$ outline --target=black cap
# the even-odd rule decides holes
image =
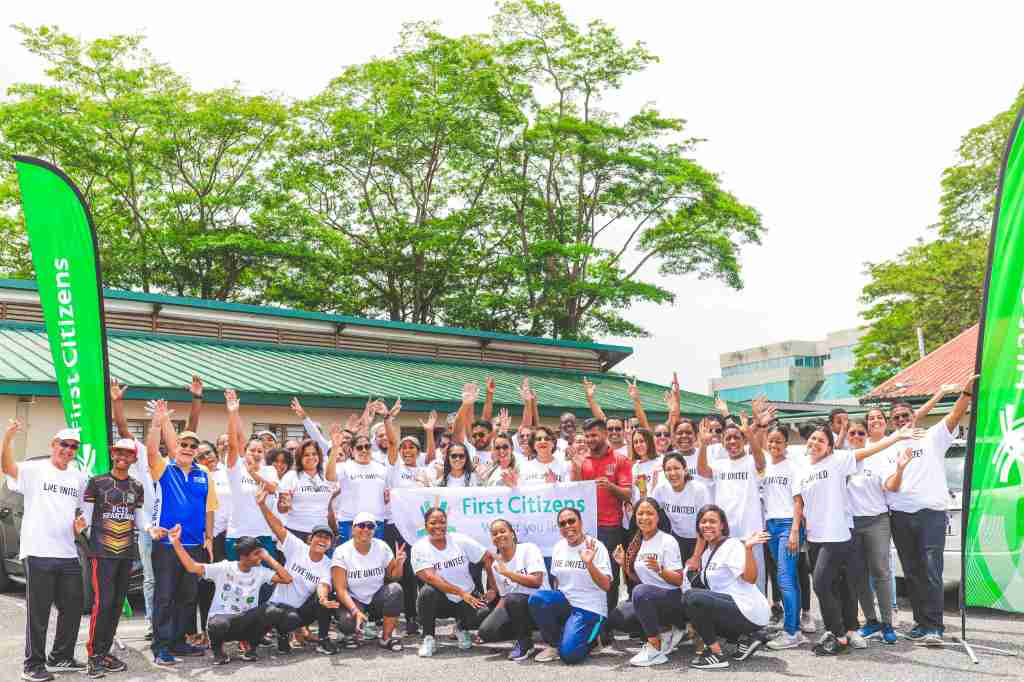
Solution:
[[[334,534],[330,527],[325,524],[318,524],[313,527],[310,532],[310,537],[319,533],[325,534],[333,538]]]

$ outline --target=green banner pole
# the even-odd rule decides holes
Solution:
[[[965,475],[961,592],[962,625],[966,625],[963,609],[970,605],[1024,613],[1024,575],[1021,552],[1024,533],[1024,512],[1022,478],[1024,471],[1024,262],[1024,143],[1021,132],[1022,111],[1018,114],[1007,143],[996,199],[978,340],[976,371],[981,375],[975,387]]]
[[[102,280],[96,233],[86,204],[80,192],[70,178],[54,165],[34,157],[15,156],[24,217],[55,374],[67,426],[81,429],[82,446],[77,457],[83,470],[95,475],[109,471],[109,427],[111,416],[108,386],[109,373],[102,292]]]

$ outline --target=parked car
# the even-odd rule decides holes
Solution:
[[[24,499],[22,493],[10,490],[5,480],[0,486],[0,592],[5,592],[11,589],[13,583],[25,584],[25,579],[23,565],[19,559],[20,533],[24,507]],[[134,561],[129,580],[129,593],[141,593],[142,589],[143,574],[141,561]],[[85,604],[91,604],[92,600],[91,586],[83,570],[83,581],[85,598]],[[47,458],[49,454],[29,459],[29,461]],[[78,549],[84,566],[86,565],[81,547]]]
[[[949,499],[947,510],[946,539],[944,554],[943,579],[946,590],[958,588],[961,580],[962,498],[966,458],[966,441],[957,438],[947,452],[944,461]],[[897,583],[903,583],[903,571],[901,563],[897,559],[896,564]],[[898,585],[900,593],[904,591],[902,585]]]

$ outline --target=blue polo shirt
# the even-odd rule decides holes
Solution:
[[[206,468],[193,464],[187,473],[176,464],[161,460],[160,464],[151,472],[160,489],[161,505],[159,524],[160,528],[169,529],[180,523],[182,529],[181,542],[182,546],[195,546],[202,545],[205,539],[206,511],[216,511],[218,504],[215,487],[212,483],[209,472]],[[166,537],[161,540],[162,544],[170,545],[170,539]]]

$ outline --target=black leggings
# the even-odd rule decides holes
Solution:
[[[857,600],[847,574],[854,575],[863,559],[853,551],[853,539],[842,542],[808,543],[814,568],[813,574],[814,590],[818,600],[825,628],[837,637],[843,637],[848,630],[856,630],[859,626],[857,611]]]
[[[717,641],[720,636],[729,641],[735,641],[741,636],[750,634],[760,629],[760,626],[753,624],[741,613],[732,596],[703,589],[691,589],[684,594],[683,604],[686,615],[704,642],[709,645]]]
[[[325,639],[329,634],[332,611],[322,606],[319,602],[319,596],[315,590],[299,608],[273,602],[268,603],[265,607],[266,612],[265,619],[266,625],[276,627],[279,636],[294,631],[315,621],[318,623],[319,638]]]
[[[800,552],[797,563],[797,569],[801,598],[801,610],[809,613],[810,609],[811,580],[812,570],[808,552]]]
[[[428,584],[424,584],[418,592],[417,607],[423,634],[425,636],[434,636],[436,618],[454,617],[463,630],[473,630],[485,619],[489,612],[488,608],[475,609],[464,601],[453,602],[448,599],[448,595]]]
[[[226,642],[235,641],[246,641],[255,649],[265,630],[266,612],[266,606],[259,606],[237,614],[221,614],[210,616],[207,625],[207,629],[212,647],[215,651]]]
[[[201,580],[199,584],[198,603],[200,631],[205,631],[207,628],[208,616],[214,595],[215,591],[215,584],[211,581],[205,580]],[[214,537],[213,544],[213,563],[221,561],[225,559],[225,545],[226,531],[225,531]],[[194,617],[190,623],[190,630],[189,634],[194,634]]]
[[[528,605],[529,595],[524,593],[512,593],[502,598],[499,602],[498,606],[491,611],[479,626],[478,634],[482,641],[489,642],[529,639],[532,631],[535,627],[532,617],[529,612]]]
[[[665,626],[681,627],[686,623],[682,603],[682,593],[680,589],[670,589],[639,583],[634,589],[630,600],[619,603],[609,616],[609,628],[631,634],[642,631],[645,637],[658,637]]]
[[[400,584],[393,582],[385,582],[373,595],[369,604],[365,604],[353,598],[354,602],[369,619],[374,621],[381,618],[397,618],[401,612],[403,600],[403,589]],[[348,611],[343,608],[339,611],[339,631],[350,636],[356,632],[357,626],[355,617]]]
[[[406,544],[406,558],[402,578],[400,582],[403,592],[403,612],[407,622],[416,620],[417,616],[416,602],[419,583],[411,564],[411,543],[406,542],[399,533],[396,526],[390,523],[385,526],[384,533],[384,539],[394,552],[398,543]]]

